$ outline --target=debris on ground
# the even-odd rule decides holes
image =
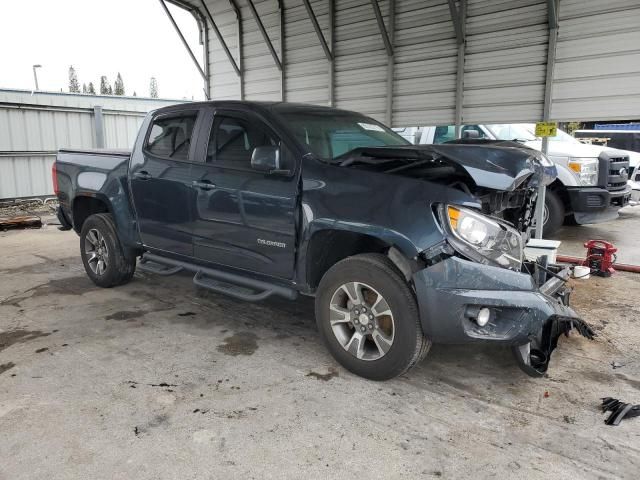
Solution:
[[[611,364],[612,368],[615,369],[624,367],[624,364],[620,363],[616,361],[612,361]]]
[[[604,413],[608,411],[612,412],[605,420],[605,424],[616,426],[625,418],[640,417],[640,404],[636,405],[625,403],[617,399],[609,397],[602,398],[602,409]]]
[[[16,229],[33,228],[42,228],[42,221],[39,216],[25,215],[19,215],[21,216],[4,217],[0,217],[0,230]]]

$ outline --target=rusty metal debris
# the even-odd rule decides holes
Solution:
[[[20,216],[4,217],[0,217],[0,230],[16,229],[33,228],[42,228],[42,221],[40,217],[32,215],[18,215]]]

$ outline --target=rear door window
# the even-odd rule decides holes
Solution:
[[[197,112],[184,113],[168,116],[162,116],[155,119],[152,124],[146,146],[146,151],[155,156],[168,159],[185,161],[189,159],[189,152],[192,140],[194,128],[197,118]]]

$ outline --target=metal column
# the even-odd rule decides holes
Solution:
[[[205,82],[209,81],[208,80],[207,76],[197,60],[193,52],[174,19],[166,5],[164,0],[159,0],[160,3],[166,14],[170,20],[181,40],[202,77]]]
[[[393,115],[394,76],[395,64],[395,59],[394,50],[392,49],[391,55],[388,55],[386,94],[386,123],[388,127],[392,127]],[[395,0],[389,0],[389,23],[388,27],[390,44],[393,48],[395,36]]]
[[[241,72],[239,67],[236,62],[231,53],[212,15],[204,0],[200,0],[202,7],[210,21],[215,34],[225,53],[234,70],[238,76],[241,76]]]
[[[328,81],[328,96],[329,106],[335,106],[335,95],[334,91],[335,79],[335,60],[333,57],[333,52],[335,52],[335,0],[329,0],[329,47],[332,54],[332,60],[329,64]]]
[[[102,106],[93,106],[94,116],[94,127],[96,147],[100,149],[105,147],[105,136],[104,119],[103,115]]]
[[[449,7],[456,35],[457,46],[457,62],[456,81],[455,104],[455,134],[457,139],[461,137],[462,118],[464,97],[464,72],[466,39],[466,0],[459,0],[459,8],[456,9],[455,0],[448,0]]]
[[[267,46],[275,64],[278,70],[282,71],[282,64],[274,47],[270,39],[254,5],[252,0],[246,0],[252,15],[265,42]]]
[[[244,100],[244,80],[243,57],[243,32],[242,15],[240,10],[235,0],[228,0],[233,9],[236,17],[236,24],[237,46],[237,64],[240,71],[239,86],[239,96],[240,100]]]
[[[311,5],[309,0],[303,0],[307,13],[324,53],[329,65],[328,91],[329,101],[329,105],[333,107],[333,88],[334,66],[333,48],[334,28],[335,0],[329,0],[329,34],[330,38],[328,43],[324,36]]]
[[[543,121],[549,121],[550,117],[552,102],[552,87],[553,81],[557,46],[558,28],[558,18],[557,14],[558,4],[558,0],[547,0],[549,30],[547,60],[544,97],[543,114]],[[535,219],[536,223],[535,238],[542,238],[543,233],[544,211],[546,192],[546,186],[540,185],[538,189],[538,195],[536,203]],[[542,143],[542,152],[545,156],[548,151],[548,138],[543,136]]]

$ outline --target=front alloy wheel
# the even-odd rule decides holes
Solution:
[[[333,333],[338,341],[346,351],[358,359],[367,361],[378,360],[386,354],[393,344],[395,331],[394,317],[388,303],[381,294],[372,287],[364,283],[356,282],[349,282],[340,286],[334,293],[330,302],[330,321]]]
[[[344,367],[357,375],[374,380],[386,380],[404,373],[426,355],[431,343],[423,334],[415,296],[410,285],[390,259],[384,255],[375,253],[353,255],[338,262],[324,274],[316,292],[316,320],[321,337],[334,358]]]

